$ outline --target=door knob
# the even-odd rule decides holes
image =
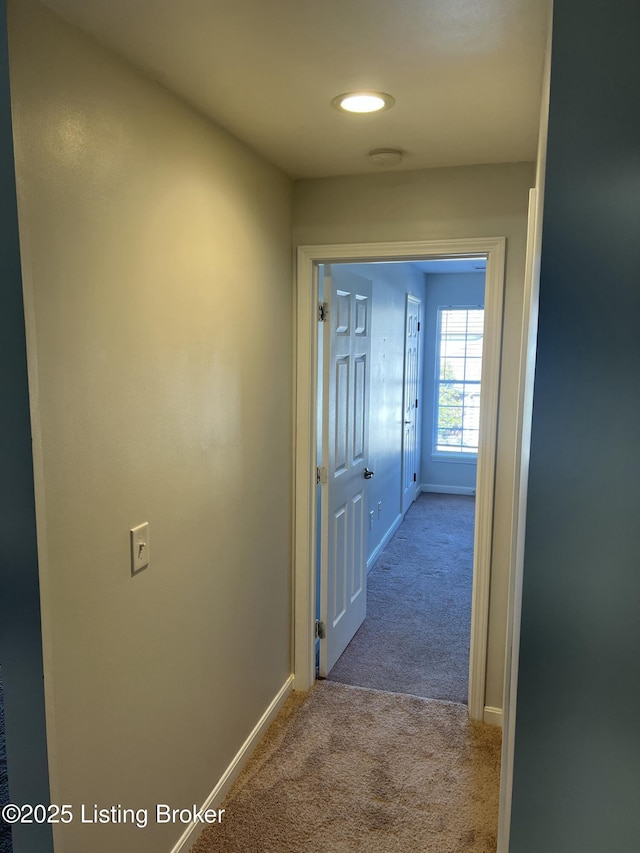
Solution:
[[[373,477],[375,473],[367,468],[369,467],[365,467],[364,472],[364,477],[365,479],[369,479]]]

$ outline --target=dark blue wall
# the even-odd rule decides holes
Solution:
[[[47,803],[49,795],[44,710],[42,653],[31,439],[21,275],[11,126],[5,2],[1,0],[0,5],[0,662],[3,673],[10,797],[14,803]],[[14,826],[14,853],[47,853],[53,848],[49,826]]]
[[[640,844],[640,0],[555,0],[549,132],[543,231],[540,316],[528,501],[510,853],[638,853]]]

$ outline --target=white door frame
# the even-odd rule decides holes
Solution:
[[[424,409],[424,405],[422,401],[422,390],[418,391],[422,384],[423,374],[423,365],[422,360],[424,353],[422,345],[421,326],[424,322],[422,308],[422,300],[407,291],[405,298],[404,360],[403,377],[403,413],[402,417],[403,425],[401,448],[402,459],[401,464],[400,500],[401,512],[403,516],[409,507],[405,508],[405,487],[407,471],[406,444],[406,435],[407,393],[407,326],[409,314],[409,306],[412,302],[418,306],[416,369],[416,387],[411,399],[415,399],[414,416],[414,458],[413,462],[414,478],[413,495],[410,506],[418,496],[418,489],[421,484],[416,481],[416,475],[419,470],[422,459],[420,435],[418,428],[421,423],[421,414]]]
[[[482,395],[476,493],[476,505],[469,683],[469,717],[481,721],[484,715],[494,489],[506,244],[504,237],[431,241],[391,242],[299,246],[297,250],[295,332],[294,514],[293,534],[294,584],[293,642],[295,690],[309,690],[315,681],[315,620],[316,496],[318,304],[318,263],[408,261],[448,257],[487,257],[485,292],[485,327],[482,375]]]

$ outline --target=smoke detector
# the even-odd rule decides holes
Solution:
[[[404,154],[403,150],[390,148],[379,148],[369,152],[368,156],[371,164],[380,167],[388,167],[397,165],[402,161]]]

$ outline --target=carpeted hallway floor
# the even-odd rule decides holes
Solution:
[[[226,811],[222,824],[206,828],[191,853],[400,853],[496,853],[501,741],[501,729],[468,721],[466,703],[473,544],[474,498],[425,494],[418,499],[369,576],[368,617],[328,679],[317,683],[309,694],[293,694],[222,804]]]
[[[418,853],[496,853],[501,733],[497,728],[468,722],[466,709],[461,705],[352,687],[329,681],[318,682],[310,694],[293,694],[222,805],[226,810],[222,823],[206,828],[191,853]]]
[[[330,680],[353,685],[463,703],[467,702],[468,684],[475,499],[469,496],[422,493],[410,508],[397,531],[380,556],[368,576],[367,618],[328,676]]]

